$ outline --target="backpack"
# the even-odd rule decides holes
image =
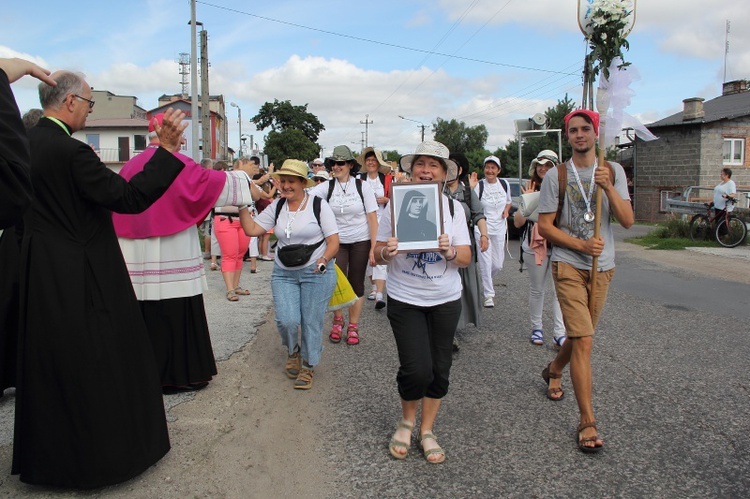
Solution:
[[[390,174],[386,175],[381,172],[378,172],[378,177],[380,181],[384,188],[384,197],[388,198],[390,193],[390,187],[394,177]],[[366,180],[367,173],[364,172],[359,174],[358,178],[362,180]]]
[[[508,194],[509,196],[510,188],[509,183],[505,180],[501,179],[497,179],[500,180],[500,184],[507,196]],[[479,181],[479,192],[478,197],[481,202],[482,196],[484,191],[485,179],[483,179]],[[505,184],[504,186],[502,185]]]
[[[313,196],[313,212],[318,224],[322,229],[320,216],[321,208],[321,204],[322,200],[317,196]],[[276,225],[279,216],[283,206],[286,202],[286,198],[280,198],[275,209],[274,226]]]

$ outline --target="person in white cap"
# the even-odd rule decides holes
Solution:
[[[475,226],[475,236],[477,243],[484,237],[489,238],[489,249],[483,252],[477,251],[483,288],[485,307],[494,307],[494,293],[493,279],[503,269],[505,244],[507,229],[507,220],[511,206],[511,196],[509,184],[498,177],[501,171],[501,161],[497,156],[491,155],[484,159],[484,179],[480,180],[474,188],[479,199],[482,203],[487,223],[487,237],[479,233],[479,228]]]
[[[514,215],[513,224],[518,228],[524,227],[521,245],[520,261],[528,260],[529,284],[529,313],[532,330],[530,340],[533,345],[544,345],[544,337],[542,319],[545,294],[552,274],[547,242],[539,233],[537,223],[523,216],[521,210],[517,210]],[[524,193],[538,192],[541,187],[542,181],[549,170],[559,163],[557,154],[551,150],[543,150],[532,160],[529,170],[530,179],[528,187]],[[554,287],[552,285],[551,292],[554,322],[553,337],[554,347],[557,351],[566,340],[565,329],[561,310]]]

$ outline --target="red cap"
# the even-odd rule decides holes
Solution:
[[[162,126],[165,113],[159,113],[151,117],[149,124],[149,125],[148,129],[149,133],[155,131],[155,128],[154,121],[158,122],[159,125]]]
[[[564,117],[564,121],[565,131],[567,133],[568,124],[571,118],[578,115],[583,115],[588,116],[593,124],[595,131],[596,135],[599,136],[599,127],[600,117],[599,113],[591,110],[583,109],[579,109],[570,112]]]

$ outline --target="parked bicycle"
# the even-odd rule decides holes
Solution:
[[[690,236],[693,241],[700,241],[707,240],[711,234],[721,246],[729,248],[735,247],[739,245],[744,241],[747,234],[747,228],[745,222],[740,219],[728,210],[722,212],[723,214],[718,216],[712,215],[713,203],[703,203],[707,208],[707,214],[697,214],[691,219],[689,228]],[[727,205],[737,203],[733,197],[727,197]]]

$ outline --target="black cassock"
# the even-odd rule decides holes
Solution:
[[[30,157],[25,129],[6,74],[0,69],[0,229],[4,229],[0,237],[0,396],[5,388],[15,386],[16,354],[16,342],[18,323],[18,276],[21,218],[31,201],[32,190],[29,172]]]
[[[34,200],[24,219],[25,231],[21,253],[19,359],[12,473],[27,483],[79,488],[95,488],[125,481],[143,472],[167,453],[170,447],[159,377],[148,336],[111,221],[111,211],[130,213],[142,212],[166,190],[182,168],[184,163],[161,147],[146,168],[128,182],[107,168],[89,146],[71,137],[60,124],[44,117],[29,133]]]

